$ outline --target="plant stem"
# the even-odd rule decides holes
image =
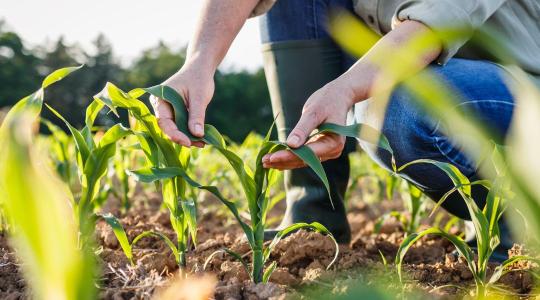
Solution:
[[[263,276],[263,272],[264,260],[262,250],[258,249],[254,249],[252,259],[253,257],[253,262],[252,275],[254,283],[258,283],[262,282]]]
[[[486,288],[484,284],[485,283],[477,282],[476,287],[476,298],[480,300],[485,299],[486,293]]]
[[[179,250],[179,265],[181,269],[182,269],[186,268],[187,264],[186,255],[185,251],[181,250]]]

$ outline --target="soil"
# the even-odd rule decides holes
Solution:
[[[386,221],[379,233],[373,233],[374,226],[381,213],[401,208],[398,201],[385,201],[369,206],[357,200],[352,204],[348,214],[353,233],[350,245],[340,245],[338,259],[332,267],[326,270],[335,252],[335,246],[331,239],[315,232],[299,231],[283,239],[276,247],[271,256],[271,261],[277,261],[277,267],[268,284],[252,284],[240,263],[224,253],[215,254],[203,271],[204,263],[211,254],[225,247],[249,257],[249,248],[238,225],[208,195],[198,207],[206,207],[199,215],[198,246],[187,254],[189,277],[181,280],[178,275],[178,268],[171,252],[161,240],[152,237],[144,238],[134,247],[135,267],[129,264],[110,228],[102,221],[97,222],[96,239],[99,245],[97,252],[102,264],[102,275],[98,282],[100,299],[149,299],[153,297],[165,299],[310,299],[301,292],[318,288],[337,294],[343,293],[359,282],[370,285],[383,285],[386,290],[409,294],[414,293],[414,298],[437,299],[460,299],[468,296],[474,285],[473,278],[464,261],[452,254],[454,248],[448,241],[435,237],[425,237],[411,248],[405,259],[405,286],[404,290],[398,282],[393,260],[404,234],[399,224],[392,219]],[[133,201],[134,205],[121,219],[130,240],[143,231],[152,230],[162,232],[174,240],[174,234],[170,226],[168,212],[162,208],[160,196],[154,193],[144,197],[140,195]],[[0,233],[0,299],[26,299],[28,295],[17,260],[8,244],[5,234]],[[528,270],[532,268],[531,264],[521,263],[514,266],[515,271],[503,276],[499,283],[504,293],[523,298],[531,297],[535,279]],[[120,216],[117,201],[111,199],[103,210]],[[516,245],[510,255],[521,255],[524,249]],[[272,212],[273,216],[279,215],[281,207]]]

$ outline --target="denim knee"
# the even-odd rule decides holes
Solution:
[[[395,161],[398,166],[419,158],[427,158],[422,155],[428,155],[424,149],[433,142],[432,134],[435,129],[436,124],[428,118],[424,110],[415,103],[411,95],[405,88],[399,87],[392,94],[386,107],[384,115],[374,111],[378,109],[371,103],[366,103],[360,106],[355,106],[355,114],[359,123],[365,123],[379,130],[388,140],[394,154]],[[360,141],[361,147],[368,148],[368,153],[381,163],[387,168],[391,168],[391,154],[385,150],[380,148],[375,151],[372,147],[363,147],[367,145]]]

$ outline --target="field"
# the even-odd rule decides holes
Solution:
[[[398,192],[392,200],[386,199],[371,203],[363,202],[379,196],[376,178],[365,178],[359,177],[357,187],[349,193],[349,217],[353,232],[353,239],[350,245],[342,245],[337,263],[329,270],[325,270],[334,255],[334,244],[326,237],[317,233],[301,231],[282,240],[272,255],[272,260],[278,261],[278,267],[271,277],[269,285],[253,284],[239,262],[225,255],[216,255],[209,264],[208,271],[216,275],[217,281],[214,291],[215,299],[266,299],[280,296],[301,297],[301,291],[309,287],[317,287],[338,295],[357,282],[378,285],[380,280],[394,280],[390,288],[396,293],[401,293],[401,288],[392,262],[404,234],[401,224],[394,219],[388,219],[378,233],[374,233],[375,225],[383,213],[396,210],[404,212],[402,201]],[[103,299],[131,299],[149,298],[157,290],[168,285],[178,271],[178,266],[169,248],[156,238],[148,238],[140,242],[134,251],[136,266],[131,266],[120,248],[119,244],[111,229],[105,222],[97,223],[96,234],[102,271],[99,286],[99,297]],[[407,292],[417,291],[427,299],[452,299],[457,296],[465,296],[474,284],[471,273],[462,259],[457,259],[452,253],[454,247],[444,239],[428,237],[416,245],[406,257],[407,278],[405,288]],[[199,196],[200,215],[198,233],[199,244],[188,256],[188,271],[197,274],[203,274],[202,267],[211,253],[224,247],[228,247],[243,255],[249,252],[249,248],[240,230],[222,208],[219,202],[206,192]],[[165,233],[170,239],[174,238],[167,211],[161,207],[162,200],[160,194],[152,191],[151,187],[138,186],[132,199],[132,206],[120,220],[125,227],[130,239],[144,231],[153,230]],[[0,295],[2,299],[15,299],[25,294],[27,290],[14,255],[8,245],[6,235],[1,235],[1,249]],[[531,266],[524,264],[515,267],[518,271],[505,275],[500,281],[504,292],[513,295],[528,295],[534,287],[534,278],[528,271]],[[121,200],[111,195],[102,211],[120,215]],[[352,154],[354,162],[358,164],[368,162],[363,154]],[[285,203],[281,202],[271,211],[271,216],[279,216]],[[514,255],[519,255],[522,248],[516,247]],[[457,233],[458,226],[453,226],[452,231]],[[210,281],[207,288],[211,289],[214,283]],[[424,220],[425,225],[434,221]],[[389,265],[384,264],[383,255]],[[442,215],[443,219],[448,220],[448,216]]]
[[[269,124],[267,135],[250,134],[242,144],[236,144],[220,133],[219,129],[206,123],[204,138],[193,137],[187,129],[187,109],[181,96],[172,88],[162,85],[125,91],[111,82],[87,102],[83,128],[77,128],[47,103],[45,89],[75,72],[85,72],[79,67],[62,68],[44,78],[40,88],[15,104],[3,118],[0,129],[0,298],[5,299],[307,299],[531,299],[537,297],[539,232],[540,228],[539,150],[537,125],[540,118],[540,95],[521,69],[509,66],[508,71],[513,77],[511,88],[517,103],[511,131],[503,147],[486,127],[471,116],[455,110],[452,92],[426,70],[402,82],[433,117],[452,124],[446,133],[450,136],[468,135],[475,143],[460,142],[464,153],[475,155],[482,149],[478,167],[483,179],[472,181],[452,164],[426,158],[398,164],[388,140],[382,133],[366,124],[339,125],[324,122],[310,135],[337,134],[354,138],[387,152],[393,163],[389,171],[380,168],[362,152],[351,154],[352,171],[346,203],[353,235],[351,243],[339,245],[326,227],[318,222],[293,224],[280,230],[272,240],[265,240],[264,232],[278,225],[285,207],[282,173],[262,167],[262,156],[281,150],[290,150],[312,169],[330,195],[330,184],[322,164],[309,147],[289,148],[287,144],[272,139],[275,127]],[[399,177],[409,166],[426,163],[439,169],[451,179],[454,187],[440,199],[430,200],[417,187]],[[176,126],[194,142],[205,143],[204,149],[183,147],[166,138],[148,105],[149,96],[164,99],[174,107]],[[476,246],[465,243],[465,222],[445,213],[439,206],[452,193],[460,194],[472,219],[469,228],[476,236]],[[369,43],[377,38],[343,16],[337,23],[334,38],[358,57],[362,49],[346,36],[352,32]],[[494,253],[501,242],[500,221],[504,214],[515,231],[525,235],[513,247],[504,261],[493,262]],[[489,191],[485,199],[473,199],[472,186],[482,186]],[[404,47],[403,52],[387,56],[407,64],[411,49]],[[97,125],[96,121],[103,113],[117,118],[114,124]],[[63,125],[58,126],[41,116],[46,109]],[[387,95],[384,85],[377,97]],[[128,121],[121,123],[120,115],[128,115]],[[394,69],[383,70],[392,76]],[[391,66],[382,60],[381,67]]]
[[[91,247],[99,267],[96,279],[97,297],[101,299],[144,299],[155,297],[167,298],[168,286],[176,299],[311,299],[317,292],[320,298],[345,296],[359,285],[368,287],[382,297],[395,298],[395,294],[411,298],[440,299],[452,299],[474,294],[475,280],[466,260],[454,253],[455,246],[446,239],[427,235],[414,245],[405,257],[405,276],[400,283],[394,262],[397,252],[406,235],[436,226],[455,236],[460,236],[464,225],[441,210],[427,217],[434,204],[422,196],[415,198],[406,182],[380,168],[361,152],[351,154],[353,172],[347,197],[348,217],[353,233],[350,245],[340,245],[337,260],[328,268],[335,256],[335,245],[331,238],[320,233],[303,230],[295,232],[279,241],[270,255],[269,260],[277,263],[267,283],[256,283],[238,260],[220,249],[231,249],[249,264],[253,250],[235,219],[214,193],[189,187],[185,193],[196,200],[196,234],[192,235],[186,228],[185,264],[179,263],[178,258],[161,236],[148,235],[140,239],[132,248],[133,264],[127,257],[118,236],[105,219],[97,219],[90,236],[97,241]],[[177,240],[178,233],[171,223],[171,208],[164,203],[161,185],[134,181],[138,176],[124,176],[125,170],[139,168],[148,163],[142,151],[123,149],[141,149],[132,145],[138,140],[126,135],[110,158],[102,178],[100,191],[93,196],[95,204],[92,214],[116,216],[129,241],[146,232],[160,233],[171,241]],[[189,170],[197,182],[210,182],[221,191],[221,196],[231,200],[238,209],[239,218],[250,220],[249,208],[242,190],[242,185],[228,160],[217,148],[208,146],[202,150],[192,150]],[[9,225],[0,237],[0,296],[4,299],[26,298],[32,293],[23,272],[24,256],[22,262],[8,240]],[[83,188],[72,174],[77,174],[77,163],[68,158],[78,151],[73,139],[54,128],[51,124],[43,123],[54,132],[53,136],[36,138],[41,151],[62,148],[64,157],[53,151],[47,154],[49,163],[69,185],[74,195],[81,195]],[[533,263],[523,261],[509,264],[505,270],[506,274],[491,287],[490,296],[534,297],[535,277]],[[268,198],[271,203],[265,225],[269,228],[278,223],[285,206],[281,177],[276,173],[273,186],[269,189]],[[251,133],[240,146],[230,142],[227,148],[248,165],[253,165],[265,138]],[[510,256],[521,257],[525,254],[522,246],[516,245]],[[488,266],[488,278],[496,268],[496,263]],[[421,204],[414,211],[410,208],[413,203]],[[197,245],[192,244],[196,235]]]

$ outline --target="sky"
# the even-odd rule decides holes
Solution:
[[[5,20],[9,28],[17,32],[30,47],[40,45],[47,41],[53,41],[63,35],[67,43],[78,43],[86,49],[91,49],[91,42],[100,33],[104,33],[112,44],[116,55],[124,63],[129,63],[144,49],[154,46],[161,40],[173,47],[180,47],[187,44],[194,28],[201,5],[202,0],[95,0],[91,1],[75,0],[1,0],[0,11],[0,18]],[[257,19],[249,19],[238,35],[220,68],[226,70],[232,69],[237,70],[242,69],[255,70],[262,65],[258,24]]]

